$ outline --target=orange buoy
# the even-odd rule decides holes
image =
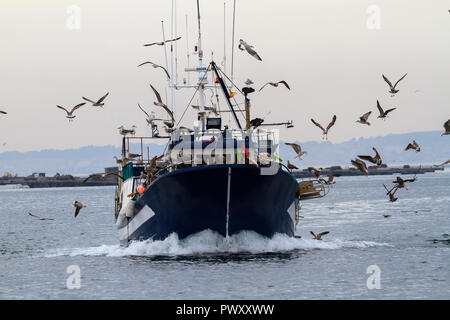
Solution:
[[[139,185],[136,190],[138,190],[136,191],[140,194],[143,194],[146,190],[146,188],[144,186],[140,185]]]

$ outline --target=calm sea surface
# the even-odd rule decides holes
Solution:
[[[293,239],[280,235],[268,240],[248,231],[234,236],[227,242],[220,236],[210,231],[205,231],[181,241],[174,235],[163,241],[134,243],[128,248],[119,248],[117,231],[114,226],[114,187],[57,188],[49,189],[20,189],[9,186],[0,188],[0,299],[450,299],[450,171],[419,175],[417,181],[398,191],[399,200],[393,204],[388,201],[382,184],[391,185],[394,176],[340,177],[325,198],[303,202],[297,233],[303,239]],[[76,275],[78,268],[80,272],[80,289],[67,288],[67,279]],[[75,219],[72,204],[76,199],[87,205]],[[310,232],[331,231],[322,241],[312,240]],[[30,211],[36,215],[56,219],[52,221],[42,221],[27,215]],[[378,283],[379,289],[373,288]]]

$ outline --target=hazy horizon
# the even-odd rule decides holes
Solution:
[[[450,117],[448,81],[450,76],[450,45],[447,40],[450,32],[450,16],[447,2],[442,0],[432,2],[347,0],[343,1],[248,1],[236,0],[236,17],[234,67],[234,79],[241,89],[246,78],[253,79],[256,91],[267,81],[287,80],[292,89],[268,87],[252,94],[252,118],[259,117],[275,122],[293,120],[295,128],[289,129],[281,128],[281,141],[322,141],[321,131],[310,122],[311,117],[326,127],[335,113],[338,118],[328,137],[333,143],[394,133],[443,130],[442,124]],[[74,148],[90,145],[120,145],[120,137],[117,127],[137,125],[137,135],[149,135],[150,131],[137,102],[160,117],[165,115],[164,110],[152,105],[155,98],[148,84],[153,83],[165,100],[166,81],[163,71],[150,66],[136,67],[139,63],[148,60],[165,66],[164,50],[161,46],[144,47],[143,44],[162,40],[161,20],[165,21],[165,38],[171,38],[171,1],[107,0],[90,1],[8,0],[0,2],[0,110],[8,111],[8,115],[0,115],[0,152]],[[224,44],[224,1],[200,1],[205,64],[211,60],[211,51],[217,64],[222,67]],[[177,1],[177,35],[183,38],[177,42],[178,59],[177,68],[181,84],[185,74],[187,45],[191,54],[190,65],[196,65],[196,56],[192,54],[197,41],[196,1]],[[64,112],[56,108],[56,104],[71,107],[83,101],[82,96],[97,99],[109,91],[104,109],[91,107],[87,104],[75,113],[77,117],[69,124]],[[226,2],[226,31],[227,70],[230,74],[232,17],[233,1]],[[176,91],[176,119],[184,112],[193,90]],[[240,38],[253,45],[264,61],[259,61],[236,48]],[[398,84],[399,93],[392,98],[381,75],[385,74],[393,83],[406,73],[406,78]],[[385,122],[377,118],[376,99],[385,108],[397,107]],[[354,122],[370,109],[372,126],[365,126]],[[74,17],[73,4],[79,8],[80,29],[69,28]],[[192,107],[181,123],[191,128],[196,115]],[[233,123],[226,113],[224,123]],[[188,21],[188,39],[186,35],[186,14]],[[221,109],[227,108],[222,99]]]

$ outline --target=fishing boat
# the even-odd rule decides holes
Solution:
[[[150,119],[151,137],[137,137],[125,134],[122,139],[122,158],[119,162],[119,174],[124,178],[118,180],[115,202],[115,223],[118,230],[121,245],[127,246],[131,241],[162,240],[175,232],[180,239],[208,229],[227,237],[242,231],[252,231],[269,238],[278,233],[293,237],[298,220],[301,200],[317,198],[326,195],[326,186],[318,180],[299,182],[283,164],[278,153],[279,135],[278,126],[293,127],[292,120],[281,123],[266,123],[261,119],[250,120],[250,96],[255,90],[249,86],[240,88],[233,83],[233,78],[226,74],[213,60],[204,65],[200,26],[200,4],[197,0],[198,38],[195,48],[198,59],[198,66],[185,68],[187,72],[197,73],[197,80],[195,84],[186,83],[178,84],[172,67],[172,77],[167,77],[173,100],[174,90],[191,89],[198,98],[197,118],[192,129],[179,126],[181,119],[172,123],[165,136],[160,135],[157,120]],[[167,139],[166,150],[159,156],[144,156],[144,143],[150,139]],[[141,152],[137,159],[129,157],[130,145],[140,145]],[[207,107],[205,93],[207,89],[215,93],[216,102]],[[223,114],[232,115],[233,127],[223,124]],[[164,37],[164,51],[167,42]]]

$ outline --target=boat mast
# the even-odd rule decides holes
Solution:
[[[204,84],[207,83],[205,73],[208,71],[206,70],[203,72],[199,72],[198,78],[199,80],[198,84],[199,86],[199,110],[198,114],[199,116],[199,120],[201,123],[201,130],[204,131],[206,130],[206,116],[205,107]],[[200,10],[199,4],[199,0],[197,0],[198,25],[198,55],[199,65],[198,69],[201,70],[203,66],[203,54],[201,38]]]

